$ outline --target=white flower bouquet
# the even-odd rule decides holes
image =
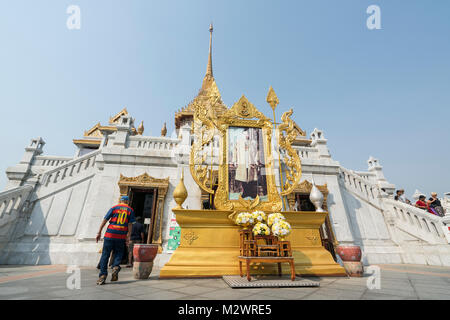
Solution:
[[[262,223],[266,221],[267,217],[265,213],[263,211],[257,210],[252,213],[252,216],[256,224],[257,223]]]
[[[287,237],[291,232],[291,227],[289,223],[287,221],[283,220],[279,220],[272,225],[272,234],[278,237],[283,241],[285,237]]]
[[[253,233],[255,236],[262,235],[260,236],[265,236],[270,235],[270,228],[264,223],[258,222],[258,224],[257,222],[253,228]]]
[[[247,212],[242,212],[238,214],[236,220],[235,219],[236,224],[244,227],[244,229],[248,228],[249,226],[254,224],[254,220],[252,214]]]
[[[268,215],[267,222],[268,226],[270,226],[270,228],[273,224],[282,220],[285,220],[285,217],[280,213],[273,213]]]

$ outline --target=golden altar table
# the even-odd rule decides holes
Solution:
[[[220,277],[224,275],[239,275],[239,259],[240,251],[238,226],[228,217],[233,211],[207,210],[194,210],[174,209],[173,211],[176,215],[176,219],[181,228],[180,246],[176,249],[168,262],[160,271],[160,278],[191,277]],[[296,274],[303,275],[330,276],[346,276],[345,269],[335,262],[331,254],[322,246],[319,229],[324,222],[328,212],[297,212],[282,212],[292,227],[292,233],[285,239],[291,242]],[[260,264],[257,269],[252,270],[252,274],[276,274],[278,270],[274,264]],[[289,266],[283,266],[282,270],[283,274],[290,274]]]

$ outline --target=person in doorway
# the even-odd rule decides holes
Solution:
[[[132,267],[133,261],[133,252],[134,244],[144,243],[144,237],[145,237],[143,224],[141,222],[141,217],[136,217],[136,222],[132,225],[132,229],[129,243],[128,248],[128,262],[126,267]]]
[[[426,197],[424,195],[420,195],[419,198],[415,204],[416,207],[421,209],[426,210],[428,209],[428,205],[426,201]]]
[[[431,197],[427,202],[431,211],[435,214],[441,217],[443,217],[445,214],[444,210],[440,201],[437,197],[437,193],[436,192],[432,192],[431,195]]]
[[[114,251],[113,272],[112,271],[111,281],[117,281],[120,270],[120,265],[125,247],[129,242],[133,223],[135,223],[134,211],[128,204],[129,200],[128,196],[122,196],[120,199],[120,203],[110,209],[104,218],[99,229],[96,239],[97,243],[100,240],[102,231],[107,222],[110,221],[104,237],[104,241],[101,259],[100,260],[100,271],[99,278],[97,282],[98,285],[102,285],[106,282],[107,274],[108,260],[112,251]]]

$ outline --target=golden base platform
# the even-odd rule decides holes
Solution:
[[[224,275],[239,275],[239,231],[240,227],[235,225],[228,217],[233,212],[214,210],[194,210],[174,209],[173,211],[176,215],[176,219],[181,228],[181,234],[180,245],[172,255],[169,261],[160,271],[160,278],[220,277]],[[327,213],[309,212],[282,212],[291,225],[292,231],[286,240],[290,240],[295,264],[296,274],[303,275],[330,276],[346,276],[345,269],[335,262],[331,254],[321,244],[319,229],[324,222]],[[262,264],[253,266],[252,274],[277,274],[277,264]],[[289,266],[285,265],[282,270],[283,274],[290,274]]]

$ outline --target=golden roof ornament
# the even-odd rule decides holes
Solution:
[[[166,122],[164,122],[163,128],[161,130],[161,136],[164,137],[165,137],[167,133]]]
[[[137,130],[138,135],[142,135],[144,131],[144,127],[143,122],[142,120]]]
[[[213,26],[211,22],[209,29],[210,33],[209,54],[208,60],[207,69],[205,77],[213,77],[212,60],[212,38]]]
[[[266,100],[270,105],[274,112],[279,102],[279,100],[272,87],[273,86],[270,86],[268,94]]]
[[[184,169],[182,168],[180,181],[173,193],[173,195],[174,199],[177,204],[177,207],[173,209],[179,209],[177,210],[184,209],[182,206],[188,195],[187,190],[184,184]]]

